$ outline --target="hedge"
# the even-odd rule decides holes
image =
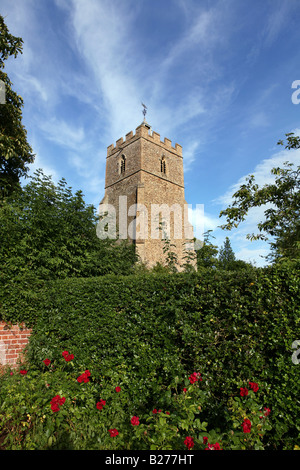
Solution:
[[[2,319],[13,322],[25,321],[33,330],[28,349],[28,362],[38,369],[46,357],[53,361],[57,360],[63,350],[71,351],[76,357],[78,367],[90,370],[93,375],[114,381],[121,380],[127,387],[131,413],[140,413],[159,402],[163,405],[162,389],[169,393],[169,384],[175,384],[179,376],[195,371],[201,372],[208,396],[204,419],[214,428],[221,428],[228,419],[227,401],[235,395],[242,382],[246,387],[249,381],[259,383],[264,390],[266,403],[261,404],[271,408],[272,429],[266,434],[265,439],[270,449],[290,449],[299,443],[299,377],[300,365],[292,362],[292,342],[300,339],[299,318],[299,278],[296,266],[284,266],[231,272],[209,270],[188,274],[150,274],[127,276],[110,276],[86,279],[68,279],[57,282],[39,282],[6,286],[11,295],[1,299]]]

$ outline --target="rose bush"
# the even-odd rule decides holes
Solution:
[[[0,432],[3,449],[102,449],[199,450],[264,449],[263,439],[264,433],[270,427],[268,420],[271,410],[265,406],[262,410],[259,404],[261,389],[257,383],[250,382],[251,389],[247,395],[240,396],[238,392],[227,405],[232,413],[232,418],[223,429],[211,429],[202,417],[209,399],[209,395],[200,372],[196,372],[177,379],[168,387],[167,393],[161,388],[161,400],[165,407],[148,410],[145,402],[143,414],[131,414],[129,397],[126,393],[126,386],[117,386],[101,376],[95,377],[88,368],[78,377],[76,359],[68,369],[61,360],[51,362],[51,367],[36,369],[28,363],[27,374],[22,374],[9,371],[1,377],[0,407],[1,411]],[[123,383],[121,375],[118,382]]]
[[[210,447],[219,442],[221,448],[227,449],[220,437],[224,429],[233,431],[231,444],[240,447],[263,446],[269,449],[292,449],[299,444],[299,366],[292,362],[292,343],[300,337],[299,322],[299,276],[296,267],[283,265],[278,267],[231,272],[221,272],[206,270],[193,274],[126,276],[79,279],[68,279],[59,282],[35,284],[28,281],[28,290],[9,289],[9,296],[3,294],[0,314],[11,320],[18,318],[21,311],[34,327],[27,352],[27,363],[20,368],[24,375],[18,372],[12,376],[21,405],[20,416],[27,407],[24,395],[31,401],[34,397],[42,403],[44,390],[50,392],[55,375],[58,384],[53,393],[47,395],[48,405],[53,397],[58,394],[67,399],[58,412],[49,414],[58,421],[71,412],[70,422],[76,421],[76,428],[71,426],[66,435],[77,436],[80,428],[88,437],[111,412],[114,417],[103,430],[107,445],[122,446],[122,442],[131,442],[132,431],[139,433],[149,416],[158,420],[148,423],[156,426],[167,446],[175,430],[168,427],[170,423],[184,433],[176,445],[186,448],[183,442],[188,436],[193,437],[195,449],[203,445],[203,439],[189,431],[188,417],[194,410],[191,398],[181,406],[191,403],[192,409],[183,416],[180,406],[174,415],[174,392],[179,385],[175,377],[186,377],[175,395],[182,397],[191,395],[190,386],[201,386],[198,391],[207,395],[200,410],[196,407],[195,422],[208,423],[206,434]],[[239,398],[241,408],[252,403],[254,397],[256,401],[264,397],[257,409],[240,411],[235,398]],[[42,379],[42,385],[33,392],[22,389],[30,377],[30,386]],[[159,446],[159,442],[148,442],[140,439],[131,445]],[[244,433],[242,425],[245,417],[251,422],[251,433]],[[266,421],[273,426],[269,429],[264,428],[265,408],[271,410]],[[0,395],[7,405],[10,399],[1,392],[6,389],[1,380]],[[111,439],[107,429],[118,429],[119,435]],[[134,415],[140,418],[138,426],[132,426],[130,420]],[[95,406],[101,399],[107,402],[100,412]],[[66,390],[75,388],[72,396],[65,393],[62,384],[66,382]],[[251,438],[259,432],[263,435],[257,442]],[[26,424],[26,417],[21,427],[26,430],[31,421]],[[6,424],[14,422],[11,416]],[[89,370],[90,376],[84,375]]]

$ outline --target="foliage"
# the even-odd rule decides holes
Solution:
[[[196,273],[158,274],[144,274],[128,276],[108,276],[86,279],[75,278],[48,282],[43,286],[31,286],[31,296],[20,300],[16,295],[5,308],[5,320],[22,320],[33,325],[27,356],[29,370],[43,371],[43,360],[48,357],[54,365],[61,359],[61,350],[67,350],[76,357],[76,374],[90,369],[91,376],[102,380],[107,394],[97,398],[108,399],[114,386],[126,389],[126,402],[119,411],[121,416],[128,417],[139,416],[142,425],[150,426],[149,433],[130,445],[143,446],[159,445],[155,437],[159,427],[165,434],[164,446],[176,446],[176,437],[173,428],[186,419],[179,411],[183,405],[175,396],[189,373],[198,370],[202,375],[201,389],[206,393],[190,401],[192,410],[195,403],[201,402],[201,416],[193,417],[207,424],[205,431],[190,422],[184,438],[193,435],[198,449],[204,431],[208,434],[210,444],[221,441],[224,445],[242,447],[239,437],[241,418],[248,417],[257,433],[261,422],[258,413],[266,407],[271,409],[269,420],[270,425],[252,439],[252,434],[243,437],[247,440],[246,448],[261,446],[267,449],[292,449],[299,441],[299,365],[292,363],[292,343],[300,337],[299,320],[299,264],[286,263],[279,266],[232,271],[218,271],[206,268]],[[157,423],[150,413],[154,408],[170,412],[171,417],[160,415]],[[241,386],[249,388],[248,401],[236,395]],[[259,390],[254,401],[248,383],[259,383]],[[228,431],[238,437],[228,441]],[[122,432],[128,444],[126,427]],[[82,426],[78,422],[76,426],[84,432]],[[64,389],[56,387],[55,394]]]
[[[222,225],[222,228],[229,230],[239,225],[244,220],[251,208],[265,206],[265,220],[258,224],[259,234],[248,234],[247,238],[254,240],[260,239],[267,240],[269,236],[274,237],[275,241],[271,243],[272,252],[271,257],[274,261],[290,259],[299,259],[300,255],[300,227],[299,218],[300,196],[300,165],[296,169],[292,163],[285,162],[284,168],[272,168],[271,173],[276,176],[274,183],[267,184],[260,188],[256,183],[254,175],[249,175],[246,179],[246,184],[241,185],[238,191],[233,194],[233,203],[226,209],[221,211],[220,216],[226,216],[226,223]],[[298,141],[291,137],[287,147],[294,148]]]
[[[16,92],[12,90],[12,84],[6,73],[4,72],[5,62],[8,58],[13,56],[16,58],[19,53],[22,53],[23,40],[10,34],[2,16],[0,16],[0,79],[5,87],[5,103],[0,104],[0,200],[15,189],[19,183],[19,179],[27,174],[28,170],[28,165],[34,161],[34,156],[31,148],[27,141],[27,133],[25,128],[22,123],[22,115],[23,99]]]
[[[217,257],[218,251],[218,247],[212,244],[212,243],[209,238],[216,238],[211,235],[212,230],[208,230],[208,231],[204,233],[204,237],[203,246],[198,250],[196,250],[197,256],[197,264],[198,268],[202,268],[203,267],[208,268],[217,267],[218,265],[218,261]]]
[[[232,249],[229,238],[227,236],[226,238],[223,247],[221,247],[219,254],[219,264],[221,268],[225,269],[229,269],[233,267],[234,265],[235,259],[235,255]]]
[[[208,394],[200,373],[194,372],[187,376],[178,376],[165,388],[158,386],[159,394],[154,407],[135,410],[128,394],[128,382],[125,374],[112,374],[108,377],[96,373],[92,370],[80,368],[74,355],[65,350],[61,355],[53,360],[45,358],[39,368],[32,366],[15,371],[8,372],[1,378],[0,403],[1,414],[0,423],[1,448],[8,450],[129,450],[170,450],[211,449],[215,450],[246,449],[264,449],[263,439],[265,432],[271,429],[268,417],[271,411],[262,410],[256,389],[249,391],[249,396],[241,400],[236,389],[236,396],[231,398],[229,405],[232,415],[222,430],[216,429],[207,430],[208,423],[202,419],[203,412],[208,401]]]
[[[85,204],[82,192],[78,191],[74,194],[63,178],[55,185],[50,177],[43,174],[42,170],[37,170],[24,188],[14,191],[12,195],[5,200],[0,208],[0,231],[1,235],[0,258],[2,269],[2,283],[10,284],[19,280],[34,277],[42,280],[72,277],[83,277],[113,273],[123,273],[130,272],[135,261],[134,248],[125,242],[116,244],[111,240],[101,240],[97,237],[96,230],[97,219],[94,207]]]

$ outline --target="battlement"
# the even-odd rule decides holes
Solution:
[[[160,140],[160,134],[156,133],[157,132],[151,130],[150,126],[146,125],[143,123],[136,128],[135,134],[131,131],[127,133],[124,141],[123,137],[117,140],[115,145],[113,144],[107,147],[107,157],[111,156],[116,152],[123,148],[130,143],[137,139],[141,137],[145,138],[148,140],[158,144],[163,147],[167,150],[172,151],[178,155],[178,156],[182,157],[182,146],[177,143],[172,148],[172,143],[170,139],[164,138],[164,142]]]

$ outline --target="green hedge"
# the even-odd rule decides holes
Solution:
[[[264,406],[271,408],[272,430],[264,437],[271,449],[292,448],[299,443],[299,380],[300,364],[292,363],[292,342],[300,340],[299,317],[299,280],[297,267],[287,266],[231,272],[204,270],[195,274],[148,274],[136,276],[109,276],[87,279],[71,279],[22,287],[2,303],[2,318],[13,322],[22,320],[34,327],[28,350],[28,362],[38,369],[46,357],[53,361],[58,360],[63,349],[72,352],[76,358],[77,367],[90,370],[93,375],[124,384],[128,390],[130,413],[140,413],[159,403],[163,409],[162,390],[176,383],[177,377],[196,371],[201,372],[208,399],[204,418],[212,428],[221,428],[228,419],[227,402],[234,395],[242,382],[247,387],[249,381],[256,382],[264,391]]]

